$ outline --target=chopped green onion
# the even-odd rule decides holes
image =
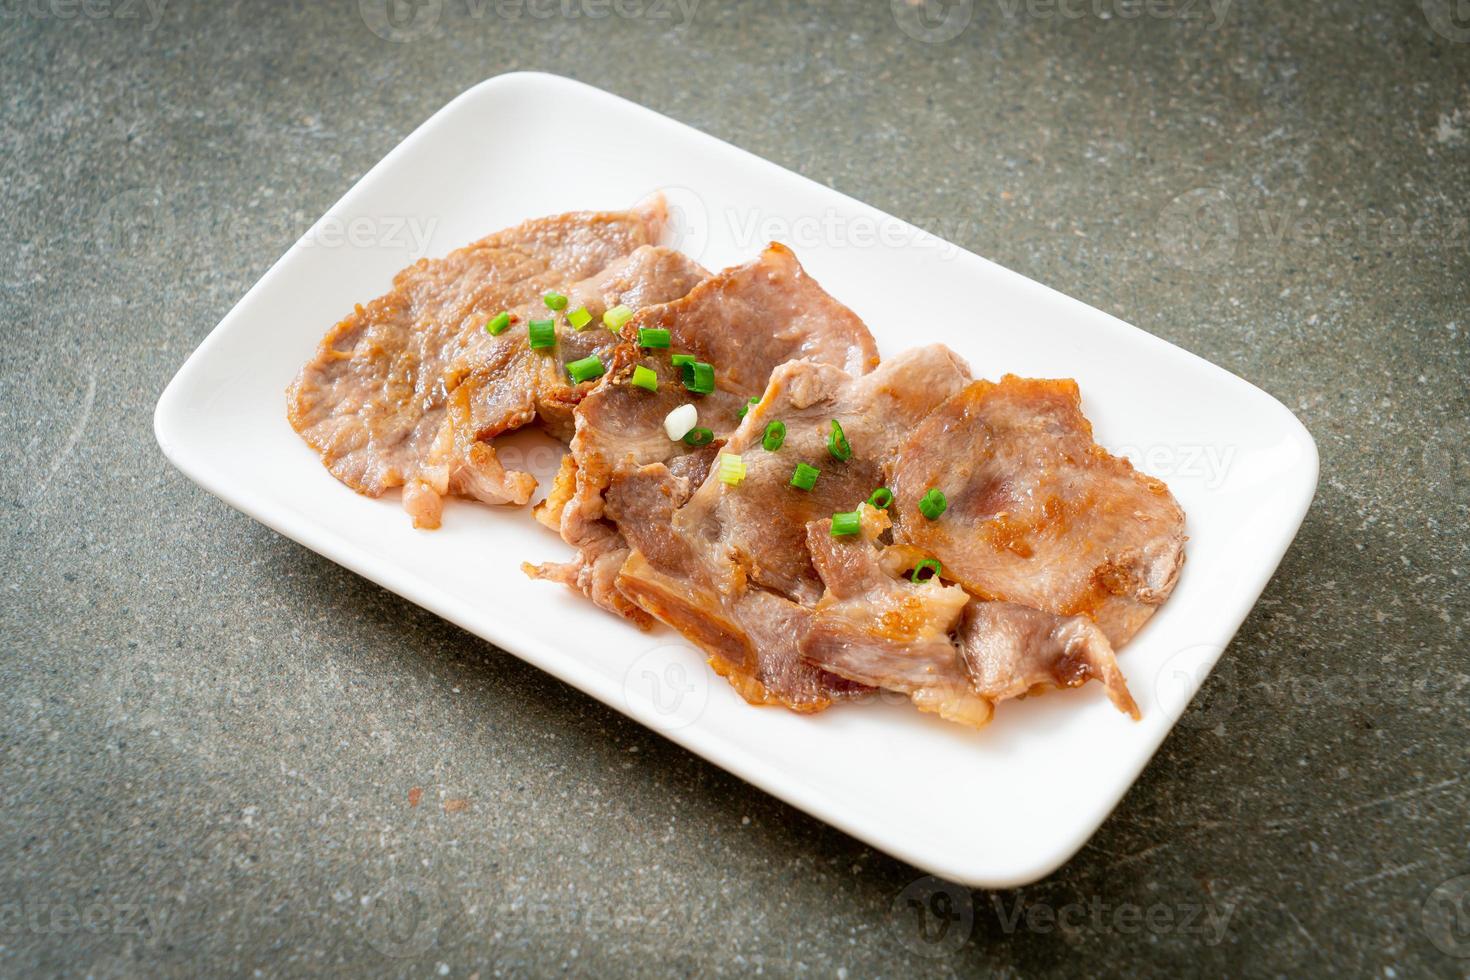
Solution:
[[[711,443],[714,437],[713,432],[709,428],[700,426],[690,429],[683,437],[683,441],[689,445],[694,446],[703,446]]]
[[[932,488],[919,500],[919,508],[923,516],[931,520],[936,520],[946,511],[948,504],[944,493],[937,488]]]
[[[643,348],[658,349],[670,348],[671,342],[670,330],[662,328],[639,328],[638,333],[638,345]]]
[[[556,340],[554,320],[531,320],[528,326],[529,341],[531,349],[547,349],[555,346]]]
[[[737,414],[739,418],[743,420],[749,412],[750,408],[758,404],[762,400],[758,397],[753,397],[744,405],[740,409]]]
[[[567,297],[554,291],[545,294],[543,298],[546,307],[554,311],[559,311],[565,308],[568,303]]]
[[[567,314],[568,321],[576,330],[580,331],[586,327],[592,320],[592,315],[584,306],[576,309]]]
[[[502,311],[486,323],[485,330],[493,336],[497,336],[509,327],[510,323],[510,315],[507,311]]]
[[[684,386],[691,392],[699,394],[711,394],[715,389],[714,368],[706,362],[696,362],[682,366]]]
[[[658,389],[658,378],[656,372],[642,365],[636,365],[630,380],[630,385],[655,393]]]
[[[848,461],[852,456],[852,450],[839,422],[834,419],[831,423],[831,427],[828,440],[828,449],[831,456],[840,461]]]
[[[938,578],[942,572],[942,567],[940,562],[934,559],[924,559],[917,564],[910,574],[911,581],[918,583],[933,578]],[[926,576],[922,573],[929,570],[932,575]]]
[[[773,420],[767,424],[762,442],[763,448],[769,452],[777,452],[783,444],[786,434],[786,424],[780,420]]]
[[[676,353],[671,355],[671,364],[676,367],[681,367],[694,364],[697,359],[694,355],[685,353]]]
[[[620,332],[622,328],[634,315],[632,310],[624,305],[619,305],[606,311],[603,316],[603,324],[615,332]]]
[[[834,513],[832,517],[830,534],[834,537],[854,535],[860,531],[861,523],[859,513],[855,511]]]
[[[894,497],[892,492],[888,489],[883,487],[879,487],[873,491],[867,502],[871,506],[877,509],[886,509],[893,503]]]
[[[736,454],[721,454],[719,464],[719,477],[722,483],[731,486],[738,486],[746,476],[746,468],[740,455]]]
[[[605,370],[604,365],[596,355],[593,355],[571,362],[565,366],[573,382],[579,383],[601,377]]]
[[[797,464],[789,485],[809,492],[815,485],[821,470],[802,462]]]

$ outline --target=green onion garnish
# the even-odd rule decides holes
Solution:
[[[940,577],[942,570],[941,562],[934,559],[924,559],[917,564],[910,574],[911,581],[918,583],[927,579]],[[932,572],[927,576],[923,575],[925,571]]]
[[[936,488],[932,488],[919,500],[919,508],[923,516],[931,520],[937,520],[947,509],[947,500],[943,492]]]
[[[645,348],[667,349],[671,344],[670,330],[662,328],[639,328],[638,333],[638,346]]]
[[[743,420],[749,412],[750,408],[759,403],[761,399],[758,397],[753,397],[744,405],[740,409],[737,414],[739,418]]]
[[[580,331],[586,327],[592,320],[592,315],[584,306],[576,309],[567,314],[568,321],[576,330]]]
[[[567,306],[568,300],[566,296],[552,291],[545,294],[543,298],[546,307],[554,311],[559,311],[563,309]]]
[[[676,367],[681,367],[694,364],[697,359],[694,355],[685,353],[676,353],[671,355],[671,364]]]
[[[687,444],[693,446],[702,446],[707,445],[713,441],[714,436],[712,430],[706,427],[699,426],[692,429],[683,437],[683,441]]]
[[[571,362],[565,366],[573,382],[579,383],[601,377],[605,370],[604,365],[596,355],[593,355]]]
[[[606,311],[603,316],[603,324],[615,332],[620,332],[622,328],[634,315],[632,310],[624,305],[619,305]]]
[[[529,344],[532,349],[547,349],[555,346],[556,340],[554,320],[533,320],[528,323]]]
[[[740,455],[736,454],[721,454],[719,461],[719,477],[722,483],[731,486],[738,486],[746,476],[746,468]]]
[[[871,506],[878,509],[886,509],[893,503],[894,497],[892,492],[888,489],[883,487],[879,487],[873,491],[867,502]]]
[[[510,316],[508,312],[502,311],[486,323],[485,330],[493,336],[497,336],[509,327],[510,323]]]
[[[769,452],[777,452],[783,444],[786,434],[786,427],[784,422],[780,420],[772,420],[766,427],[762,442],[763,448]]]
[[[714,368],[709,363],[696,361],[682,366],[684,386],[691,392],[698,394],[711,394],[715,389]]]
[[[831,456],[840,461],[848,461],[852,455],[852,450],[839,422],[834,419],[831,423],[831,427],[828,440],[828,449]]]
[[[630,380],[630,385],[655,393],[658,389],[658,378],[656,372],[642,365],[636,365]]]
[[[797,464],[789,485],[809,492],[815,485],[821,470],[802,462]]]
[[[854,535],[860,531],[861,523],[858,511],[833,513],[830,534],[834,537]]]

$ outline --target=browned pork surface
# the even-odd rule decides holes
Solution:
[[[1092,679],[1102,683],[1116,708],[1137,718],[1139,713],[1118,667],[1112,647],[1099,627],[1085,616],[1061,616],[1013,603],[973,600],[966,608],[956,635],[974,690],[992,703],[1054,688],[1077,687]]]
[[[567,311],[585,308],[593,321],[580,330],[547,309],[540,299],[514,311],[513,325],[497,336],[480,330],[468,339],[445,373],[446,413],[440,435],[416,482],[416,492],[431,509],[445,493],[473,497],[487,503],[526,504],[537,484],[531,474],[503,469],[492,446],[494,438],[535,421],[561,439],[572,437],[572,411],[597,382],[572,383],[567,372],[567,364],[594,355],[606,365],[620,339],[603,326],[601,318],[604,311],[620,304],[632,309],[681,297],[708,273],[682,254],[659,246],[644,246],[590,278],[566,288]],[[557,340],[554,348],[532,349],[527,326],[534,319],[553,319]],[[416,517],[422,508],[409,504]]]
[[[788,248],[772,244],[755,260],[711,276],[686,256],[654,244],[666,219],[661,201],[629,212],[569,214],[532,221],[399,273],[391,290],[334,326],[289,391],[288,418],[336,477],[360,492],[375,496],[399,485],[417,527],[438,527],[445,495],[524,505],[536,487],[533,476],[504,468],[495,451],[497,437],[533,422],[572,444],[538,517],[577,549],[571,562],[524,566],[529,574],[563,583],[643,627],[660,620],[689,639],[746,700],[810,713],[881,688],[907,694],[919,709],[977,728],[990,720],[997,702],[1098,680],[1119,709],[1138,716],[1114,654],[1170,595],[1183,562],[1183,513],[1166,487],[1095,445],[1073,381],[972,381],[967,364],[940,344],[908,350],[879,365],[875,343],[863,322],[807,275]],[[669,439],[663,424],[671,410],[692,403],[713,439],[703,447]],[[713,365],[717,390],[701,395],[688,391],[674,353]],[[532,350],[527,325],[535,318],[556,322],[556,347]],[[574,385],[566,365],[593,355],[606,367],[602,378]],[[740,456],[746,475],[732,487],[714,471],[721,453]],[[637,312],[618,335],[602,327],[602,313],[621,304]],[[834,538],[832,515],[857,509],[861,533]],[[945,493],[948,507],[937,519],[922,515],[918,501],[934,488]],[[669,349],[641,348],[640,329],[668,330]],[[791,485],[799,462],[821,471],[810,491]],[[942,563],[942,574],[919,582],[909,573],[928,558]],[[628,384],[639,365],[656,373],[656,392]],[[493,337],[482,328],[503,309],[511,314],[510,328]],[[885,484],[895,496],[887,511],[863,503]],[[762,437],[776,420],[785,426],[782,445],[766,450]],[[549,312],[541,297],[552,289],[569,297],[565,311]],[[594,322],[577,331],[566,315],[584,306]],[[851,455],[833,449],[834,422],[841,427]]]
[[[916,583],[901,577],[906,568],[912,568],[924,556],[903,547],[881,548],[876,539],[890,527],[886,513],[864,506],[860,536],[832,538],[830,518],[812,522],[806,529],[812,560],[827,589],[814,608],[810,626],[801,643],[802,654],[815,665],[853,681],[907,694],[917,708],[977,728],[991,719],[993,702],[979,695],[950,636],[972,598],[959,586],[945,586],[937,577]]]
[[[683,483],[674,493],[657,463],[614,483],[644,501],[638,521],[618,520],[632,550],[614,583],[622,594],[705,649],[713,666],[750,700],[812,711],[873,686],[908,694],[918,708],[976,728],[988,722],[1000,701],[1098,680],[1120,711],[1138,715],[1105,631],[1089,617],[1108,603],[1072,609],[1033,607],[1004,594],[978,592],[964,578],[966,556],[989,546],[991,531],[973,521],[966,481],[979,472],[994,474],[1018,497],[1029,498],[1039,486],[1078,495],[1071,522],[1053,530],[1067,530],[1097,509],[1091,546],[1104,556],[1156,550],[1182,533],[1177,507],[1157,507],[1156,485],[1094,447],[1069,382],[972,383],[964,363],[942,346],[906,351],[860,379],[832,367],[796,361],[777,368],[765,393],[722,451],[742,455],[747,476],[734,488],[710,474],[692,495]],[[913,478],[918,446],[942,462],[930,483],[951,494],[951,508],[936,521],[920,514],[914,484],[898,481],[890,545],[890,515],[862,504],[889,473]],[[1012,431],[1036,412],[1060,411],[1056,396],[1070,393],[1073,413],[1020,434]],[[996,389],[1013,396],[1005,411],[969,412],[967,396]],[[833,538],[831,514],[859,509],[862,534]],[[944,561],[944,579],[915,582],[905,575],[928,557]],[[786,423],[786,442],[774,453],[762,449],[759,437],[774,418]],[[810,492],[790,486],[791,471],[801,461],[822,470]],[[839,421],[853,452],[847,461],[832,458],[830,439],[832,420]],[[1091,553],[1063,539],[1048,567],[1073,550],[1084,559]],[[978,446],[975,428],[987,426],[993,438]]]
[[[681,508],[652,521],[646,533],[620,522],[634,549],[616,581],[622,593],[707,652],[712,665],[754,703],[781,703],[798,710],[817,710],[867,685],[854,685],[802,660],[801,642],[823,588],[807,548],[807,524],[838,511],[851,511],[881,483],[882,464],[926,414],[969,381],[967,367],[952,351],[938,345],[905,352],[857,379],[838,368],[801,360],[777,368],[762,398],[730,438],[723,451],[742,455],[747,475],[735,488],[710,475]],[[833,419],[841,424],[851,445],[852,457],[844,462],[830,456],[828,442]],[[793,469],[802,461],[823,471],[811,491],[790,486]],[[773,419],[786,423],[785,443],[774,452],[762,448],[763,431]]]
[[[579,552],[571,562],[526,566],[530,574],[562,582],[590,596],[597,604],[647,626],[648,613],[622,595],[614,583],[628,551],[623,528],[648,523],[642,501],[650,499],[649,481],[657,482],[661,502],[677,508],[705,479],[710,464],[725,437],[740,423],[739,409],[764,391],[773,369],[797,357],[860,374],[877,364],[876,345],[862,321],[807,275],[788,248],[773,244],[754,261],[725,270],[701,283],[680,300],[646,308],[623,329],[626,342],[613,354],[606,378],[577,406],[572,450],[538,519],[557,529]],[[699,425],[710,429],[717,440],[702,450],[668,439],[663,423],[671,409],[692,402],[699,411]],[[675,353],[690,354],[715,368],[716,392],[692,396],[669,358]],[[640,328],[668,329],[672,346],[667,350],[641,350],[636,343]],[[637,364],[657,372],[659,383],[655,393],[626,384]],[[653,464],[663,469],[641,474],[636,495],[618,479]]]
[[[1056,688],[1075,687],[1094,679],[1101,681],[1118,709],[1138,717],[1110,645],[1096,625],[1084,617],[1062,617],[1015,604],[974,599],[959,586],[945,586],[935,577],[919,583],[903,577],[923,556],[905,545],[881,547],[877,538],[890,526],[886,514],[864,507],[860,536],[832,538],[830,519],[811,523],[807,531],[811,554],[826,587],[802,643],[802,653],[814,664],[853,681],[908,694],[917,708],[978,728],[990,720],[996,702]]]
[[[1136,472],[1126,460],[1114,457],[1093,442],[1091,425],[1081,412],[1078,388],[1071,380],[1033,380],[1007,376],[1000,382],[976,381],[935,411],[911,436],[889,469],[896,500],[896,539],[940,560],[948,577],[979,598],[1009,602],[1064,616],[1084,615],[1096,622],[1113,647],[1121,647],[1163,603],[1174,587],[1184,556],[1184,514],[1163,482]],[[938,521],[921,516],[919,500],[933,487],[947,495],[948,509]]]
[[[444,369],[496,313],[533,302],[544,293],[592,277],[616,261],[657,240],[667,219],[662,200],[630,212],[576,213],[533,220],[490,236],[440,259],[422,260],[396,275],[390,292],[358,308],[329,331],[288,392],[288,419],[338,479],[359,492],[376,496],[391,488],[411,484],[404,501],[422,525],[437,525],[437,497],[449,489],[449,478],[442,473],[446,455]],[[486,470],[477,477],[489,486],[506,489],[492,457],[480,462]],[[521,496],[512,479],[507,499]]]

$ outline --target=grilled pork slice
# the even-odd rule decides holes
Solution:
[[[808,542],[813,561],[827,587],[802,641],[802,653],[812,664],[853,681],[907,694],[918,708],[976,728],[988,723],[998,702],[1054,688],[1075,687],[1093,679],[1103,682],[1114,705],[1136,718],[1138,713],[1108,642],[1096,625],[1083,617],[1061,617],[1019,605],[973,599],[961,587],[944,585],[936,576],[917,583],[902,577],[903,570],[916,566],[923,556],[907,546],[880,547],[877,539],[890,526],[886,514],[864,506],[860,535],[833,538],[830,518],[808,526]]]
[[[776,369],[762,398],[722,449],[742,457],[746,473],[739,486],[728,486],[712,473],[681,508],[652,514],[638,524],[624,517],[618,524],[633,549],[615,584],[626,597],[680,632],[709,655],[711,664],[752,703],[780,703],[801,711],[817,710],[867,687],[841,683],[829,672],[802,662],[801,642],[823,588],[807,549],[807,524],[838,511],[852,511],[881,483],[882,464],[928,412],[968,383],[968,369],[952,351],[938,345],[909,351],[859,378],[827,365],[795,360]],[[791,485],[793,470],[803,461],[823,471],[809,491]],[[841,425],[851,449],[851,458],[839,461],[829,451],[833,420]],[[785,424],[785,441],[773,452],[762,447],[763,434],[774,420]],[[658,473],[647,471],[642,477],[657,483]]]
[[[676,508],[704,481],[715,452],[740,421],[740,409],[764,391],[774,367],[798,357],[861,375],[877,363],[876,345],[863,322],[807,275],[789,249],[774,243],[754,261],[725,270],[700,284],[680,300],[645,309],[624,327],[624,344],[612,355],[605,379],[577,406],[571,451],[545,504],[537,509],[537,519],[560,532],[579,552],[571,562],[524,566],[530,575],[562,582],[590,596],[597,604],[646,626],[650,617],[615,589],[615,577],[629,551],[620,526],[645,520],[636,506],[623,505],[624,521],[612,520],[609,490],[618,474],[664,463],[672,478],[661,489]],[[698,408],[698,426],[710,429],[715,441],[700,450],[668,438],[663,421],[675,407],[691,403]],[[715,392],[694,396],[683,386],[682,370],[671,364],[672,354],[687,354],[715,368]],[[641,329],[668,330],[670,348],[644,350],[637,345]],[[657,373],[657,392],[631,387],[627,382],[638,365]]]
[[[1013,603],[974,600],[966,607],[956,636],[974,690],[992,703],[1054,688],[1078,687],[1090,680],[1101,681],[1115,707],[1137,719],[1139,712],[1116,661],[1113,648],[1099,627],[1085,616],[1061,616]]]
[[[565,288],[568,311],[585,310],[591,321],[581,330],[548,310],[540,298],[514,312],[513,324],[497,336],[481,330],[470,336],[444,374],[446,413],[440,435],[416,484],[428,510],[437,512],[438,500],[447,493],[473,497],[487,503],[526,504],[537,483],[530,474],[504,470],[496,458],[492,440],[534,420],[559,438],[571,439],[573,408],[595,385],[595,381],[571,382],[566,365],[594,355],[605,366],[619,342],[617,335],[604,328],[600,319],[606,310],[619,305],[635,308],[681,297],[708,273],[682,254],[660,246],[644,246],[613,263],[593,277]],[[553,321],[556,340],[552,348],[532,349],[527,325],[538,318]]]
[[[806,529],[809,552],[827,590],[815,607],[810,626],[802,641],[802,653],[812,664],[853,681],[906,694],[918,708],[976,728],[991,720],[992,702],[975,691],[964,663],[950,636],[972,598],[961,587],[944,585],[936,576],[915,584],[900,577],[905,566],[914,567],[923,556],[901,546],[880,549],[876,539],[890,527],[886,513],[864,505],[861,535],[834,539],[829,518],[812,522]]]
[[[979,598],[1017,604],[1061,616],[1085,615],[1096,623],[1114,648],[1123,646],[1170,595],[1184,559],[1184,514],[1163,482],[1135,472],[1127,460],[1114,457],[1093,442],[1091,426],[1081,412],[1078,388],[1072,380],[1029,380],[1007,375],[1001,382],[977,381],[954,396],[917,427],[888,470],[895,497],[896,540],[941,561],[945,575]],[[920,499],[936,487],[946,496],[948,507],[938,519],[928,519],[920,512]]]
[[[601,317],[609,309],[620,305],[636,310],[680,299],[710,274],[682,253],[663,247],[645,246],[614,262],[598,274],[565,290],[567,311],[586,310],[592,321],[580,330],[546,310],[542,300],[534,300],[511,327],[497,337],[483,331],[473,333],[446,372],[449,413],[456,427],[476,438],[489,438],[506,430],[507,423],[532,411],[552,434],[567,442],[573,437],[573,409],[596,382],[571,383],[565,366],[594,355],[605,362],[619,343],[619,335],[605,328]],[[531,350],[524,323],[532,318],[553,318],[556,325],[557,345],[551,350]]]
[[[662,199],[635,210],[615,213],[575,213],[533,220],[487,237],[440,259],[420,261],[396,275],[391,291],[354,311],[330,330],[288,391],[288,419],[338,479],[360,492],[375,497],[392,488],[412,483],[404,501],[423,526],[437,525],[437,497],[449,480],[425,468],[442,467],[446,448],[444,369],[493,315],[537,300],[544,292],[586,279],[659,237],[667,218]],[[492,458],[482,461],[488,484],[504,483]],[[521,497],[521,489],[511,489],[506,499]]]
[[[759,587],[811,605],[824,591],[807,551],[807,524],[840,511],[852,511],[883,484],[883,465],[930,411],[969,382],[968,366],[947,347],[936,345],[905,351],[858,379],[837,368],[798,360],[777,368],[765,393],[722,451],[741,455],[747,473],[738,487],[727,487],[718,478],[707,479],[674,520],[706,552],[710,562],[726,571],[722,587],[733,588],[737,576]],[[799,462],[821,470],[810,491],[791,486],[793,472]],[[774,453],[762,447],[767,424],[777,421],[785,427],[784,441]],[[846,461],[834,457],[831,448],[834,421],[840,426],[851,453]]]
[[[823,710],[833,702],[867,693],[870,689],[807,664],[801,657],[799,642],[809,614],[805,608],[779,595],[752,588],[730,595],[721,592],[716,579],[722,569],[709,567],[702,552],[674,524],[673,501],[692,492],[685,480],[672,474],[666,465],[659,463],[616,474],[608,492],[608,508],[627,536],[624,548],[632,548],[614,584],[656,618],[674,627],[708,654],[710,664],[752,704],[782,704],[801,713]]]

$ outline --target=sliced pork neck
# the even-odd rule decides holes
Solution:
[[[796,358],[860,374],[877,364],[876,344],[862,321],[807,275],[789,249],[774,243],[752,262],[729,268],[699,284],[680,300],[646,308],[624,327],[624,343],[612,354],[606,378],[577,406],[571,451],[545,505],[538,508],[537,517],[579,550],[572,562],[525,566],[528,574],[564,583],[588,595],[601,606],[647,626],[650,616],[616,590],[616,573],[629,553],[622,527],[646,522],[641,503],[651,473],[639,472],[637,496],[617,487],[619,478],[657,464],[667,476],[658,492],[673,510],[704,481],[716,452],[740,422],[740,410],[764,391],[774,368]],[[714,442],[698,449],[669,438],[663,424],[669,412],[683,404],[696,405],[699,426],[710,429]],[[682,370],[671,363],[673,354],[689,355],[714,367],[716,391],[694,396],[684,387]],[[641,329],[667,330],[671,341],[668,349],[642,349],[637,342]],[[633,387],[627,383],[638,365],[656,372],[657,392]],[[612,499],[621,492],[627,498],[619,505]]]
[[[406,484],[405,504],[421,526],[438,525],[438,497],[451,490],[449,431],[445,428],[446,369],[495,314],[534,303],[544,293],[590,278],[659,238],[667,218],[662,199],[631,211],[611,213],[581,212],[533,220],[490,236],[440,259],[423,259],[396,275],[391,291],[358,308],[330,330],[288,391],[288,419],[338,480],[372,497]],[[493,456],[479,461],[485,472],[476,475],[486,497],[524,502],[524,481],[499,474]]]
[[[921,561],[923,556],[902,548],[880,548],[878,538],[891,526],[885,512],[864,506],[860,535],[833,538],[830,518],[812,522],[806,529],[809,552],[825,587],[800,646],[804,657],[814,665],[858,683],[906,694],[917,707],[953,721],[979,728],[992,717],[992,702],[974,692],[968,671],[950,636],[972,598],[959,586],[946,586],[936,577],[918,583],[904,579],[901,574]]]
[[[1091,425],[1081,412],[1078,388],[1072,380],[1029,380],[1007,375],[998,383],[978,380],[950,399],[914,431],[888,469],[897,513],[895,539],[941,561],[945,575],[979,598],[1014,603],[1063,616],[1084,615],[1096,622],[1114,648],[1124,645],[1167,598],[1175,585],[1184,557],[1184,514],[1163,482],[1136,472],[1126,459],[1114,457],[1093,442]],[[926,519],[919,510],[920,499],[934,487],[943,492],[949,506],[939,520]]]
[[[890,527],[886,513],[864,506],[860,534],[834,539],[829,518],[808,526],[808,542],[813,561],[826,587],[801,644],[803,656],[813,665],[859,683],[907,694],[918,709],[977,728],[989,722],[997,702],[1057,688],[1075,687],[1094,679],[1102,682],[1115,706],[1137,718],[1137,710],[1106,638],[1094,623],[1082,616],[1063,617],[1011,603],[976,600],[959,586],[945,585],[936,577],[916,582],[906,576],[924,557],[905,545],[881,546],[878,538]]]
[[[708,273],[679,252],[648,245],[615,262],[591,278],[565,288],[566,311],[585,310],[592,321],[580,330],[549,310],[540,299],[512,312],[512,324],[498,336],[481,331],[471,337],[445,371],[446,413],[440,437],[418,482],[430,503],[447,493],[473,497],[487,503],[526,504],[537,484],[530,474],[506,470],[498,463],[492,443],[496,437],[535,421],[558,438],[571,439],[573,408],[597,382],[572,383],[566,365],[595,355],[606,366],[620,340],[602,324],[603,312],[618,305],[632,309],[681,297]],[[537,319],[553,321],[556,341],[550,349],[531,348],[527,324]]]
[[[1063,380],[972,381],[967,364],[943,345],[910,349],[879,365],[875,342],[863,322],[808,276],[789,249],[774,243],[753,261],[710,275],[686,256],[656,245],[667,217],[661,200],[628,212],[569,214],[532,221],[399,273],[390,292],[355,311],[330,331],[289,391],[288,419],[338,479],[368,496],[402,486],[405,507],[419,527],[438,527],[444,496],[459,495],[494,504],[526,504],[536,480],[500,464],[495,439],[533,422],[571,445],[537,518],[577,550],[571,562],[523,566],[529,575],[562,583],[644,628],[660,620],[690,640],[747,701],[811,712],[882,689],[903,693],[920,709],[975,728],[988,723],[998,702],[1098,680],[1119,710],[1138,716],[1114,654],[1170,596],[1184,559],[1184,515],[1166,486],[1096,446],[1074,382]],[[670,439],[665,421],[680,406],[694,406],[703,440]],[[713,367],[714,391],[700,393],[677,358]],[[553,320],[555,345],[533,350],[528,329],[532,320]],[[570,381],[567,365],[592,356],[604,367],[600,378]],[[618,333],[603,327],[602,313],[619,305],[634,312]],[[857,510],[860,530],[833,536],[833,516]],[[726,481],[717,470],[722,454],[740,458],[741,472]],[[894,495],[886,510],[865,502],[885,485]],[[554,290],[568,298],[564,309],[549,311],[542,296]],[[484,327],[502,310],[510,324],[493,336]],[[934,490],[944,494],[943,513],[919,502]],[[817,470],[814,483],[795,485],[798,465]],[[644,330],[667,336],[667,346],[645,345]],[[939,574],[917,581],[913,570],[938,563]]]
[[[856,378],[835,367],[798,360],[778,367],[762,397],[721,451],[741,455],[747,475],[733,488],[711,474],[682,506],[636,527],[628,520],[619,523],[633,548],[616,581],[627,598],[680,632],[709,655],[711,664],[753,703],[777,703],[808,712],[867,688],[803,661],[800,646],[823,588],[807,549],[807,525],[820,517],[854,509],[880,484],[882,463],[925,415],[968,381],[967,367],[947,348],[936,346],[909,351]],[[845,462],[832,457],[827,447],[834,419],[844,428],[853,454]],[[797,463],[817,466],[822,473],[809,491],[790,485]],[[772,452],[762,446],[768,423],[779,420],[787,427],[783,444]]]

